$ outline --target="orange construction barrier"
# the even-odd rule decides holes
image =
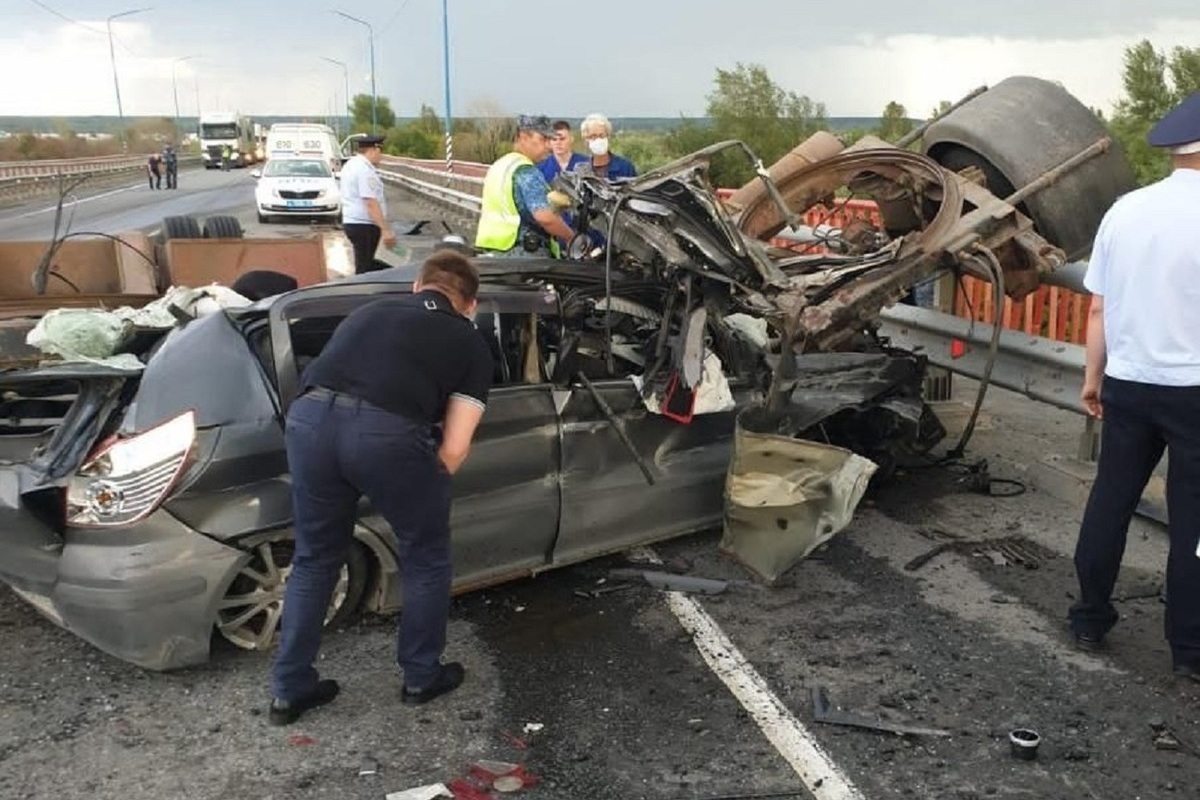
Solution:
[[[1005,297],[1000,317],[1001,327],[1058,341],[1082,344],[1086,343],[1087,318],[1091,304],[1091,296],[1056,287],[1042,286],[1019,303]],[[952,314],[988,324],[996,322],[991,282],[963,275],[954,299]],[[803,218],[805,224],[814,227],[825,225],[841,228],[854,219],[865,219],[877,227],[883,225],[876,204],[869,200],[836,201],[833,207],[816,206],[806,211]],[[799,244],[781,239],[772,239],[769,244],[806,253],[821,252],[820,244]],[[734,191],[726,189],[717,189],[719,199],[727,199]]]

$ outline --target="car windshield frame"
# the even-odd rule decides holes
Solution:
[[[263,170],[263,177],[268,178],[302,177],[313,178],[333,178],[332,171],[329,165],[323,161],[316,159],[273,159],[268,161]]]

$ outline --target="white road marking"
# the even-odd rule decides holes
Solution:
[[[77,199],[70,203],[64,203],[64,210],[68,209],[72,205],[76,205],[91,201],[106,198],[124,192],[139,188],[141,183],[120,188],[96,195],[83,198]],[[6,218],[12,220],[22,219],[41,214],[55,211],[58,205],[53,205],[46,208],[35,210],[17,216]]]
[[[728,688],[817,800],[863,800],[863,796],[820,745],[812,734],[774,693],[766,682],[701,606],[683,592],[666,592],[667,604],[680,623],[691,636],[697,648],[714,673]],[[639,548],[634,551],[643,560],[661,564],[661,559],[649,548]]]

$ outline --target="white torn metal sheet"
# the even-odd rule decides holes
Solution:
[[[439,797],[450,797],[454,796],[444,784],[439,783],[386,794],[385,800],[433,800]]]
[[[727,476],[723,537],[719,547],[768,583],[773,583],[785,572],[848,525],[878,466],[872,461],[841,447],[778,435],[751,432],[739,425],[735,433],[734,453]]]
[[[707,351],[701,365],[701,373],[699,382],[695,389],[695,397],[692,411],[693,415],[728,412],[734,409],[736,405],[728,379],[724,373],[723,365],[719,357],[712,351]],[[657,414],[662,414],[661,398],[654,394],[648,396],[642,394],[643,403],[648,411]],[[640,394],[643,387],[642,376],[636,375],[630,378]]]

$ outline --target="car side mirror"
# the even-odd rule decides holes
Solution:
[[[262,177],[261,170],[255,169],[250,174],[252,178],[258,179]]]

